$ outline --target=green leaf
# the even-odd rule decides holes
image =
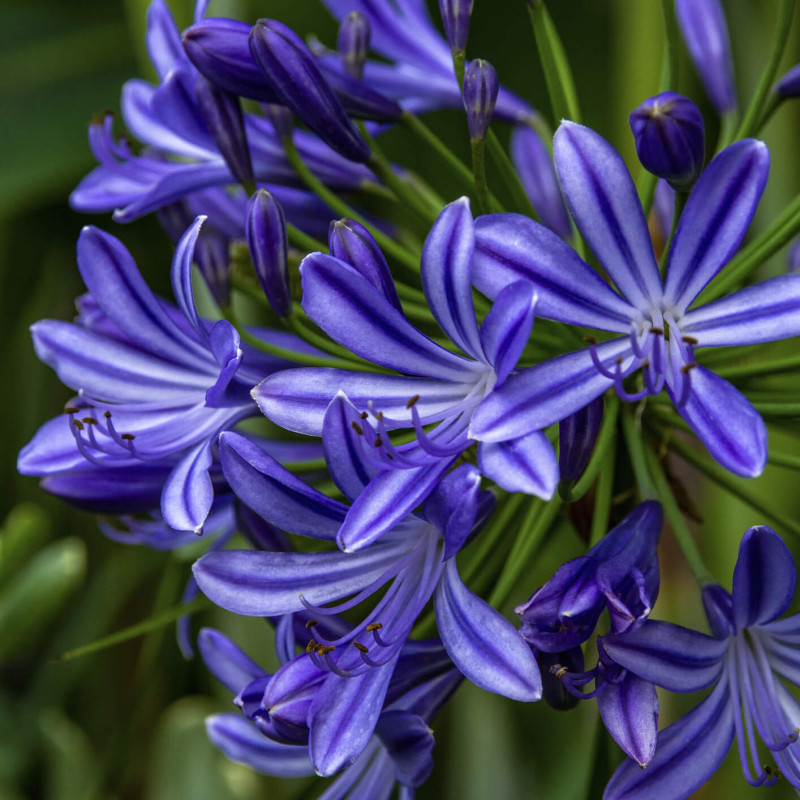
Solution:
[[[51,535],[48,517],[42,509],[32,503],[23,503],[13,508],[8,515],[0,532],[0,587],[5,585],[28,559],[47,542]]]

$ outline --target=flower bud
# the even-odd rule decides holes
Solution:
[[[365,16],[357,11],[352,11],[343,19],[338,32],[337,47],[342,60],[343,67],[346,73],[357,80],[361,80],[366,59],[368,54],[371,32],[369,22]]]
[[[230,301],[228,242],[220,233],[211,229],[203,229],[199,235],[195,250],[195,261],[216,303],[220,306],[227,306]]]
[[[281,317],[291,314],[291,299],[288,272],[288,242],[284,215],[281,207],[270,192],[265,189],[259,189],[248,201],[245,233],[252,260],[261,286],[273,310]]]
[[[708,96],[718,113],[722,114],[736,109],[737,103],[735,92],[731,52],[728,30],[724,12],[719,0],[676,0],[675,8],[678,21],[688,50],[695,67],[704,85]]]
[[[253,182],[253,171],[241,107],[238,97],[216,86],[200,74],[195,83],[195,93],[199,111],[219,151],[237,182],[243,185]]]
[[[567,417],[559,423],[559,468],[561,481],[573,481],[580,477],[586,466],[594,447],[603,417],[604,405],[602,397],[595,400],[576,413]]]
[[[463,53],[465,50],[468,36],[470,19],[473,6],[473,0],[439,0],[439,6],[445,30],[445,34],[451,51]]]
[[[786,99],[792,98],[800,96],[800,63],[786,73],[778,82],[774,88],[775,93],[780,97]]]
[[[674,189],[686,191],[693,185],[701,170],[704,158],[704,125],[702,116],[696,105],[686,97],[668,91],[650,98],[630,113],[629,122],[635,141],[638,157],[645,169],[668,182]]]
[[[276,134],[281,140],[292,136],[294,125],[294,116],[290,110],[285,106],[277,104],[268,104],[266,103],[262,105],[262,110],[266,118],[270,121]]]
[[[271,87],[280,98],[280,102],[287,106],[313,131],[326,143],[349,160],[364,163],[370,158],[370,150],[320,70],[315,58],[300,38],[288,27],[277,21],[261,19],[253,28],[249,38],[251,54]]]
[[[563,199],[551,154],[537,133],[527,125],[517,125],[512,132],[510,146],[512,159],[523,186],[542,223],[562,238],[567,239],[572,235],[571,221]]]
[[[463,101],[467,114],[470,136],[473,141],[485,138],[493,113],[499,89],[499,84],[496,71],[488,61],[481,59],[477,59],[469,63],[465,75],[463,89]]]
[[[727,591],[717,584],[708,584],[702,588],[702,599],[703,605],[712,635],[719,638],[724,638],[734,634],[735,630],[734,615],[731,595]]]

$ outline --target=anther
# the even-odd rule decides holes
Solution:
[[[110,411],[106,410],[103,415],[105,419],[110,419],[112,415]]]
[[[72,424],[76,427],[77,430],[82,431],[84,428],[83,424],[78,420],[72,420]]]
[[[374,447],[379,447],[383,444],[382,439],[380,435],[378,435],[375,440],[374,443]]]
[[[355,430],[358,435],[363,435],[363,429],[357,422],[353,421],[351,423],[352,428]]]
[[[556,670],[555,675],[558,679],[560,679],[569,671],[567,667],[563,666],[561,666]]]
[[[420,398],[420,394],[416,394],[407,401],[406,408],[408,409],[412,408]]]
[[[368,632],[372,632],[377,630],[381,630],[383,627],[382,623],[378,622],[368,624],[365,629]]]
[[[663,329],[659,327],[654,326],[650,328],[650,333],[658,335],[662,335],[664,334],[664,330]]]
[[[695,345],[699,344],[699,340],[692,336],[684,335],[681,340],[686,344]]]
[[[96,419],[92,417],[84,417],[81,421],[86,424],[93,425],[99,424],[98,423]]]
[[[369,653],[369,648],[359,642],[353,640],[352,644],[356,649],[363,653]]]
[[[73,406],[68,406],[64,408],[64,413],[67,414],[71,414],[78,413],[81,409],[77,407]]]
[[[362,411],[360,415],[361,419],[367,419],[369,415],[370,414],[366,411]]]
[[[315,647],[314,651],[320,658],[334,651],[337,648],[333,645],[325,645],[319,644]]]
[[[313,637],[308,643],[306,647],[306,653],[309,654],[318,646],[318,643]]]
[[[383,412],[378,411],[376,415],[375,415],[377,420],[382,420],[383,418]]]
[[[772,768],[768,765],[762,765],[763,772],[768,776],[772,776]]]
[[[645,359],[640,365],[640,368],[645,369],[649,367],[651,363],[649,359]]]
[[[128,433],[124,433],[120,435],[120,438],[124,440],[129,440],[131,441],[135,439],[135,435]]]
[[[591,344],[597,344],[597,340],[595,337],[591,336],[585,336],[583,340]]]
[[[317,625],[318,624],[318,620],[314,619],[310,619],[305,623],[305,627],[306,629],[310,629]]]
[[[681,373],[685,375],[693,369],[699,365],[695,362],[691,362],[684,365],[681,369]]]

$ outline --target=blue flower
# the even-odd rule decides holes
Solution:
[[[695,709],[659,733],[655,756],[644,772],[631,762],[623,763],[612,778],[604,796],[608,800],[683,800],[705,783],[722,763],[735,737],[745,778],[752,786],[771,785],[781,776],[800,790],[800,757],[797,747],[800,705],[783,682],[800,686],[800,615],[779,619],[789,608],[796,589],[796,570],[792,556],[780,537],[766,525],[749,528],[742,540],[734,573],[732,594],[716,585],[705,586],[703,599],[713,637],[668,623],[648,621],[636,632],[604,637],[603,645],[614,660],[643,679],[675,692],[693,692],[712,686],[712,691]],[[768,751],[777,766],[763,765],[762,749]]]
[[[612,386],[624,400],[635,401],[666,388],[676,408],[716,459],[735,474],[751,477],[761,474],[767,457],[766,426],[748,400],[733,386],[696,363],[696,348],[757,344],[800,334],[800,275],[786,275],[766,280],[703,306],[691,307],[700,293],[731,258],[747,230],[767,180],[769,157],[765,144],[751,139],[741,140],[720,153],[702,173],[690,195],[677,228],[662,281],[635,187],[621,158],[607,142],[588,128],[564,122],[554,138],[556,167],[570,211],[578,227],[619,294],[558,237],[526,217],[509,213],[478,218],[475,231],[475,284],[486,294],[494,298],[509,284],[524,278],[532,282],[538,295],[537,313],[544,317],[623,335],[514,374],[475,410],[469,434],[488,443],[543,428],[579,410]],[[641,368],[641,384],[634,392],[625,388],[624,380]]]
[[[360,422],[362,446],[380,471],[353,504],[339,538],[346,550],[361,548],[400,521],[423,500],[464,450],[475,444],[467,432],[473,413],[489,400],[508,377],[526,345],[533,322],[535,296],[528,282],[522,280],[501,292],[479,329],[472,300],[474,224],[466,197],[445,207],[432,229],[423,248],[421,272],[423,287],[431,312],[444,332],[468,357],[458,355],[437,344],[411,325],[403,313],[388,268],[377,247],[368,248],[372,256],[347,263],[336,257],[314,252],[301,263],[304,310],[330,337],[363,358],[401,374],[380,374],[316,368],[293,369],[272,376],[255,388],[253,396],[266,416],[284,428],[304,434],[321,435],[324,416],[332,397],[341,390],[364,415]],[[509,491],[522,491],[549,498],[557,485],[557,462],[551,446],[541,430],[509,432],[500,440],[478,445],[478,462],[482,472]],[[408,445],[396,446],[390,441],[389,430],[413,427],[418,437]],[[440,423],[432,432],[423,429],[434,422]]]

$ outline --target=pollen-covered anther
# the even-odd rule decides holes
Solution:
[[[73,406],[67,406],[66,408],[65,406],[63,413],[67,414],[71,414],[78,413],[81,409],[77,407]]]
[[[370,414],[366,411],[362,411],[360,415],[361,419],[367,419],[369,415]]]
[[[664,331],[662,327],[652,326],[649,332],[656,335],[664,335]]]
[[[690,362],[681,367],[681,373],[685,375],[698,366],[697,362]]]
[[[135,439],[135,435],[128,433],[123,433],[121,434],[120,435],[120,439],[131,441]]]
[[[562,666],[558,666],[554,665],[551,669],[558,680],[562,679],[565,674],[569,671],[568,667]]]
[[[378,448],[382,446],[383,442],[383,441],[380,435],[378,435],[375,440],[374,443],[374,447]]]
[[[106,419],[110,419],[112,415],[110,411],[109,412],[108,410],[104,412],[103,417]]]
[[[796,729],[788,734],[788,737],[791,742],[796,742],[800,736],[800,728],[796,728]]]
[[[317,625],[318,624],[318,620],[314,619],[310,619],[305,623],[305,627],[306,629],[310,629]]]
[[[596,345],[597,344],[597,340],[595,336],[586,335],[588,336],[584,336],[584,341],[585,341],[590,344]]]
[[[306,653],[309,654],[317,648],[319,644],[313,637],[307,644],[306,649]]]
[[[682,335],[682,341],[687,344],[692,345],[698,345],[700,341],[696,338],[688,335]]]
[[[353,421],[352,420],[351,425],[351,426],[355,431],[358,435],[363,435],[363,428],[357,422]]]
[[[354,647],[362,653],[369,653],[369,648],[361,643],[353,640],[352,644]]]
[[[421,395],[417,394],[416,394],[407,401],[406,407],[407,409],[411,409],[419,400]]]
[[[381,630],[383,627],[382,623],[378,622],[368,624],[365,629],[367,632],[371,632]]]
[[[319,644],[313,649],[317,656],[322,657],[336,650],[336,647],[333,645],[327,645]]]
[[[84,426],[82,422],[78,420],[72,420],[72,423],[75,428],[80,431],[84,430]]]
[[[95,418],[91,417],[84,417],[81,421],[85,424],[91,425],[95,425],[99,423],[98,422]]]

